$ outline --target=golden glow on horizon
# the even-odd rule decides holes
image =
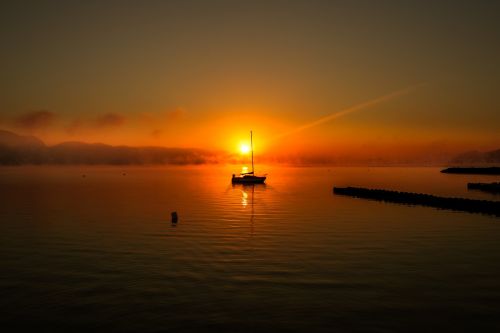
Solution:
[[[234,163],[250,163],[250,152],[249,129],[253,130],[254,155],[257,164],[278,162],[297,163],[304,161],[322,161],[331,159],[342,162],[409,160],[427,158],[434,161],[434,156],[456,155],[468,150],[488,151],[498,148],[498,132],[486,131],[482,128],[460,131],[458,127],[427,127],[423,132],[422,127],[426,122],[399,123],[394,113],[404,105],[410,109],[409,103],[419,97],[409,93],[424,85],[416,85],[351,106],[329,114],[325,112],[323,117],[316,118],[313,114],[291,115],[280,114],[279,108],[234,108],[234,112],[230,110],[211,110],[202,116],[196,116],[196,110],[181,113],[173,111],[162,113],[149,112],[121,114],[122,122],[105,125],[96,123],[98,116],[87,116],[70,131],[68,126],[75,120],[70,116],[56,115],[55,122],[46,128],[20,129],[12,119],[6,122],[5,129],[21,134],[35,135],[50,145],[66,141],[77,141],[115,145],[140,146],[155,146],[205,149],[220,152],[213,160]]]
[[[243,143],[241,144],[240,145],[240,153],[243,154],[247,154],[249,153],[251,149],[249,145],[244,143]]]

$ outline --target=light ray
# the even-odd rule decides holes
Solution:
[[[271,139],[272,141],[277,140],[289,135],[297,133],[310,128],[333,120],[354,112],[362,110],[376,105],[387,101],[395,98],[399,96],[407,94],[424,85],[423,83],[419,84],[416,84],[376,98],[353,106],[331,114],[309,123],[291,130],[283,133],[276,136]]]

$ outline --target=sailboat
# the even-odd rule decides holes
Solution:
[[[252,168],[251,172],[240,173],[239,177],[234,174],[232,176],[232,183],[235,184],[260,184],[264,183],[267,177],[265,175],[263,176],[256,176],[254,170],[253,148],[253,140],[252,131],[250,131],[251,147]]]

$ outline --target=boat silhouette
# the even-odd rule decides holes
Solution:
[[[264,183],[266,179],[266,175],[262,176],[259,176],[255,175],[254,167],[253,148],[253,136],[252,131],[250,131],[251,145],[251,152],[252,168],[251,172],[240,173],[238,176],[234,174],[232,176],[232,180],[231,180],[233,184],[260,184]]]

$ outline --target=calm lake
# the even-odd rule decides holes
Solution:
[[[268,176],[267,185],[231,186],[230,176],[238,171],[236,166],[164,167],[80,167],[0,167],[0,321],[13,331],[28,328],[39,331],[232,332],[345,332],[500,331],[500,217],[379,202],[333,195],[332,186],[360,186],[500,201],[500,196],[466,189],[467,182],[500,182],[499,176],[442,175],[437,168],[331,168],[260,167]],[[179,223],[172,225],[169,214],[178,211]]]

